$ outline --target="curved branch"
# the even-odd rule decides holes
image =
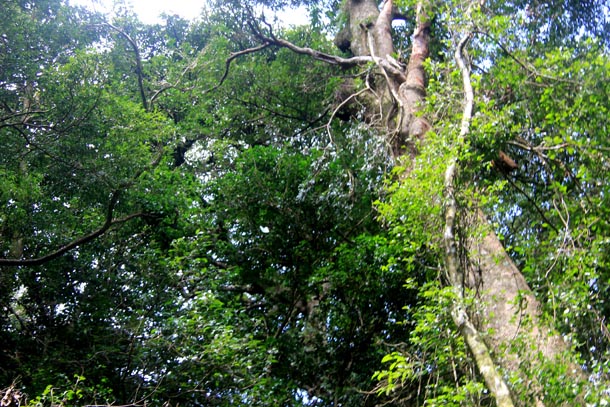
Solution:
[[[115,190],[111,195],[110,201],[108,205],[105,222],[100,228],[69,243],[48,254],[37,258],[29,259],[0,259],[0,266],[37,266],[57,258],[69,251],[77,247],[87,243],[95,239],[103,234],[113,226],[117,224],[123,223],[138,217],[147,216],[142,212],[134,213],[121,218],[113,219],[113,213],[121,192],[120,190]]]
[[[349,68],[364,64],[371,62],[374,62],[373,58],[368,56],[358,56],[346,58],[324,53],[323,52],[306,47],[299,47],[283,39],[276,39],[271,41],[271,44],[289,49],[298,54],[310,56],[314,59],[333,65],[337,65],[345,68]]]
[[[349,68],[375,61],[371,56],[358,56],[347,58],[345,58],[329,54],[307,47],[300,47],[286,40],[280,38],[276,38],[272,33],[270,36],[265,35],[262,31],[251,22],[247,22],[255,36],[256,35],[264,44],[286,48],[298,54],[309,56],[316,60],[324,62],[332,65],[336,65],[345,68]]]
[[[57,258],[69,251],[75,248],[91,241],[102,235],[114,225],[126,222],[134,218],[147,216],[148,214],[144,212],[138,212],[127,215],[121,218],[113,218],[114,210],[117,204],[122,191],[132,185],[136,179],[140,177],[147,169],[155,167],[160,163],[163,156],[163,151],[161,151],[148,166],[140,169],[134,173],[131,179],[120,184],[118,188],[112,191],[106,212],[105,222],[100,228],[69,243],[46,255],[37,258],[29,259],[20,259],[0,258],[0,267],[5,266],[37,266]]]
[[[135,54],[136,66],[136,71],[141,100],[145,111],[149,111],[148,101],[147,100],[143,82],[143,70],[141,57],[137,43],[125,32],[119,28],[107,22],[105,24],[109,27],[116,31],[127,40]]]
[[[215,90],[219,88],[224,82],[229,74],[230,66],[233,60],[241,56],[260,51],[266,48],[271,45],[268,43],[263,43],[261,45],[236,52],[231,53],[229,57],[225,62],[225,70],[218,84],[207,90],[203,91],[203,94],[206,94]]]

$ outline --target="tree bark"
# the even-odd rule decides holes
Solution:
[[[347,4],[351,50],[356,57],[371,56],[379,67],[386,80],[375,89],[379,95],[392,95],[381,101],[382,116],[388,118],[388,140],[392,148],[393,155],[397,158],[407,154],[412,158],[416,155],[418,142],[422,140],[430,126],[427,120],[420,113],[425,102],[426,86],[424,63],[429,55],[430,29],[430,5],[428,1],[420,1],[417,5],[417,16],[410,59],[406,68],[393,59],[394,49],[391,27],[394,16],[393,0],[385,1],[380,11],[375,0],[350,0]]]
[[[540,319],[540,306],[524,277],[509,257],[497,236],[491,228],[485,214],[479,209],[473,215],[459,209],[453,197],[453,181],[457,156],[448,167],[446,175],[446,193],[451,195],[445,212],[445,265],[448,283],[452,286],[457,299],[451,314],[472,354],[481,374],[499,406],[513,406],[512,398],[501,372],[519,377],[536,393],[541,392],[542,384],[522,373],[520,363],[524,361],[536,365],[539,354],[549,361],[559,357],[568,349],[565,342],[544,325]],[[424,63],[429,56],[431,20],[434,12],[431,0],[422,0],[417,3],[415,28],[413,33],[411,54],[406,68],[391,57],[394,51],[391,30],[393,14],[393,1],[386,0],[380,11],[375,0],[348,0],[346,4],[348,41],[354,57],[343,58],[321,53],[308,48],[301,48],[282,40],[257,32],[262,40],[329,63],[347,67],[367,62],[375,62],[385,80],[375,84],[374,94],[381,99],[369,104],[369,108],[374,111],[382,105],[382,116],[389,117],[386,133],[395,157],[410,159],[416,157],[418,144],[425,141],[425,135],[431,126],[421,113],[426,96],[426,79]],[[463,307],[463,294],[469,285],[478,288],[481,301],[478,311],[478,324],[473,323]],[[468,134],[474,94],[464,78],[465,110],[458,142],[463,144]],[[467,220],[469,214],[471,220],[468,225],[470,236],[464,241],[458,242],[454,236],[454,221],[457,216]],[[457,245],[465,245],[471,270],[466,270],[457,257]],[[544,406],[541,394],[534,394],[536,406]],[[517,352],[511,350],[516,338],[523,341]],[[469,69],[458,60],[463,76],[469,76]]]
[[[447,282],[452,288],[454,295],[453,305],[451,311],[452,319],[459,329],[467,345],[473,356],[476,365],[488,388],[495,399],[498,407],[514,407],[509,389],[491,356],[490,348],[484,341],[481,334],[475,327],[465,309],[464,292],[464,270],[459,259],[458,242],[455,237],[455,220],[458,213],[458,208],[455,196],[455,177],[458,166],[458,155],[465,147],[465,141],[469,133],[473,110],[474,96],[469,69],[465,63],[463,55],[466,46],[472,37],[472,34],[468,33],[460,40],[455,53],[455,59],[463,79],[464,105],[459,135],[455,143],[458,153],[452,159],[445,172],[445,227],[443,238],[445,248],[444,265]]]
[[[356,56],[371,55],[369,48],[368,31],[374,31],[375,24],[380,13],[378,7],[376,0],[348,0],[346,8],[349,17],[348,22],[348,28],[350,36],[350,46],[352,53]]]
[[[471,236],[467,249],[470,262],[478,266],[478,273],[469,275],[475,279],[474,284],[479,288],[482,301],[480,312],[483,316],[477,329],[460,304],[466,281],[465,270],[455,267],[449,280],[458,296],[458,302],[452,314],[474,357],[480,372],[494,396],[498,405],[513,406],[508,389],[497,369],[498,364],[509,374],[515,374],[526,380],[531,380],[520,374],[520,361],[527,357],[529,362],[537,361],[538,351],[547,359],[554,359],[567,349],[565,342],[544,326],[540,320],[540,306],[522,274],[509,257],[497,236],[489,226],[486,216],[479,210],[474,217],[471,231],[484,231],[482,236]],[[397,75],[387,69],[384,73],[388,87],[394,96],[399,107],[398,133],[389,128],[387,134],[394,138],[390,141],[395,157],[407,156],[412,159],[417,153],[417,146],[430,128],[430,124],[421,114],[426,95],[426,80],[424,62],[429,56],[430,28],[433,13],[431,1],[424,0],[417,3],[415,28],[412,40],[412,51],[404,75]],[[380,13],[374,1],[362,0],[350,0],[348,4],[352,51],[356,56],[371,55],[382,71],[386,65],[396,66],[391,57],[393,50],[390,28],[392,15],[392,1],[386,1]],[[458,244],[451,235],[446,237],[446,251],[445,266],[451,268],[451,263],[456,261],[454,245]],[[508,353],[516,336],[525,341],[525,354]],[[467,137],[469,120],[467,124],[463,122],[460,137]],[[541,397],[535,397],[537,406],[543,405]],[[540,389],[540,384],[531,383],[535,392]],[[456,213],[459,208],[453,207],[453,216],[466,215]],[[372,38],[367,48],[365,37]],[[446,223],[453,229],[453,221]]]
[[[567,344],[540,321],[540,304],[520,271],[508,255],[498,237],[491,228],[482,210],[477,210],[475,217],[475,228],[480,231],[479,235],[472,236],[468,244],[469,260],[478,270],[476,280],[470,279],[477,287],[482,304],[481,328],[487,333],[489,342],[498,350],[510,350],[513,342],[520,336],[532,345],[533,354],[520,355],[534,357],[539,352],[547,359],[551,360],[567,350]],[[517,371],[519,362],[515,354],[497,354],[506,370]]]
[[[428,121],[419,113],[425,101],[426,93],[426,79],[424,65],[425,61],[429,56],[431,4],[427,1],[421,1],[417,3],[416,18],[416,23],[411,54],[408,65],[406,80],[400,86],[400,96],[402,104],[399,147],[407,146],[407,151],[412,157],[416,154],[417,143],[423,139],[425,134],[430,128]]]

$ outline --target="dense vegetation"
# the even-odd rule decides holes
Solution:
[[[145,25],[126,7],[117,7],[113,15],[102,15],[55,0],[4,0],[0,22],[0,405],[267,406],[495,406],[603,406],[609,404],[610,308],[610,104],[609,5],[604,1],[387,1],[381,5],[371,0],[264,2],[268,10],[304,4],[311,14],[310,26],[284,27],[261,14],[260,4],[232,1],[211,3],[192,21],[165,15],[161,24]],[[490,368],[511,392],[507,398],[489,382]]]

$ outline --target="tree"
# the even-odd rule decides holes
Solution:
[[[35,402],[60,404],[281,405],[564,405],[605,403],[607,256],[605,130],[608,107],[606,8],[603,2],[508,3],[347,0],[343,4],[307,2],[312,15],[311,27],[279,28],[255,12],[254,4],[233,1],[216,4],[191,23],[167,15],[163,24],[146,27],[125,9],[111,20],[54,2],[11,3],[3,18],[2,67],[1,184],[2,310],[1,381],[11,396],[19,385]],[[264,2],[269,7],[283,7],[285,2]]]
[[[129,76],[113,65],[110,54],[96,50],[108,35],[101,17],[51,1],[31,3],[9,2],[1,21],[4,33],[2,58],[1,133],[3,148],[1,159],[3,209],[1,217],[2,322],[1,374],[3,385],[21,377],[20,385],[31,395],[42,394],[47,385],[63,387],[82,382],[83,373],[91,383],[89,396],[107,400],[132,398],[140,385],[133,372],[142,360],[137,337],[153,326],[143,326],[137,318],[152,313],[151,304],[171,303],[163,286],[168,285],[168,276],[150,262],[160,241],[149,232],[150,226],[167,218],[164,214],[175,210],[182,194],[154,187],[154,198],[150,199],[151,181],[172,176],[165,170],[164,145],[171,142],[171,128],[165,116],[145,110],[138,99],[123,87]],[[169,310],[160,306],[153,311],[160,315]],[[72,390],[71,402],[79,403]]]
[[[353,57],[343,58],[321,53],[280,40],[271,32],[252,23],[255,32],[263,42],[286,48],[322,61],[346,67],[374,62],[381,77],[366,83],[374,100],[363,101],[369,119],[376,116],[385,118],[386,138],[391,145],[395,156],[407,155],[416,162],[407,164],[406,179],[417,169],[418,149],[427,143],[424,139],[430,125],[422,114],[426,85],[424,61],[430,56],[430,34],[433,21],[444,21],[454,36],[456,64],[463,77],[464,106],[459,134],[450,138],[453,148],[444,153],[449,164],[445,173],[444,193],[437,189],[432,195],[445,199],[444,258],[445,283],[453,288],[454,299],[452,315],[463,336],[485,382],[499,406],[514,404],[507,385],[496,370],[496,365],[491,357],[493,351],[498,362],[513,379],[519,377],[527,383],[528,392],[536,403],[542,405],[547,391],[543,382],[533,379],[532,372],[543,368],[535,363],[529,372],[523,373],[522,360],[538,359],[556,361],[568,350],[568,345],[541,322],[540,306],[526,280],[505,251],[496,233],[489,229],[486,215],[478,208],[478,200],[462,203],[465,207],[459,212],[456,185],[457,167],[468,148],[474,100],[470,66],[466,65],[465,49],[475,34],[485,35],[495,42],[494,46],[508,54],[532,75],[542,78],[546,75],[526,65],[502,43],[510,38],[498,40],[496,36],[512,33],[497,30],[506,16],[494,18],[495,5],[486,8],[484,4],[453,4],[454,14],[437,11],[437,5],[425,1],[414,3],[415,21],[410,53],[407,65],[400,65],[393,56],[395,52],[391,34],[391,23],[397,14],[392,1],[386,1],[379,9],[376,2],[348,1],[344,6],[346,24],[337,43],[352,53]],[[551,24],[545,44],[553,44],[561,35],[573,41],[575,32],[582,29],[581,9],[575,12],[574,4],[561,4],[561,9],[566,11],[567,19]],[[473,312],[481,314],[480,330],[486,333],[486,342],[465,311],[464,294],[469,284],[482,290],[480,296],[484,305]],[[514,161],[503,152],[499,152],[499,158],[493,159],[496,169],[506,175],[517,167]],[[512,12],[529,10],[528,30],[544,17],[522,4],[511,4]],[[517,335],[526,352],[516,355],[500,356],[513,342]],[[576,382],[583,379],[576,362],[566,364]],[[456,237],[457,215],[466,231],[459,241]],[[496,56],[492,53],[481,55],[483,64],[495,60]],[[516,46],[520,45],[519,35],[527,36],[527,31],[515,30]],[[462,188],[473,188],[472,181],[462,180]],[[601,26],[589,27],[588,34],[595,35]],[[482,19],[491,14],[491,25]],[[603,4],[596,4],[593,9],[603,9]],[[467,258],[466,262],[459,258],[460,252]],[[476,275],[467,275],[476,267]],[[523,320],[527,321],[527,328],[522,328]],[[539,50],[532,46],[534,56]],[[475,186],[472,192],[481,193]],[[456,37],[462,31],[462,37]]]

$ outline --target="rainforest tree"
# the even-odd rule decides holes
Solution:
[[[211,2],[193,22],[166,15],[162,24],[144,25],[125,7],[106,17],[54,1],[10,1],[0,19],[0,137],[2,141],[0,194],[1,304],[0,378],[6,402],[39,404],[236,405],[602,405],[607,402],[608,190],[608,6],[602,1],[509,2],[348,0],[341,2],[290,2],[310,10],[310,26],[282,28],[268,16],[271,10],[288,6],[287,2]]]

